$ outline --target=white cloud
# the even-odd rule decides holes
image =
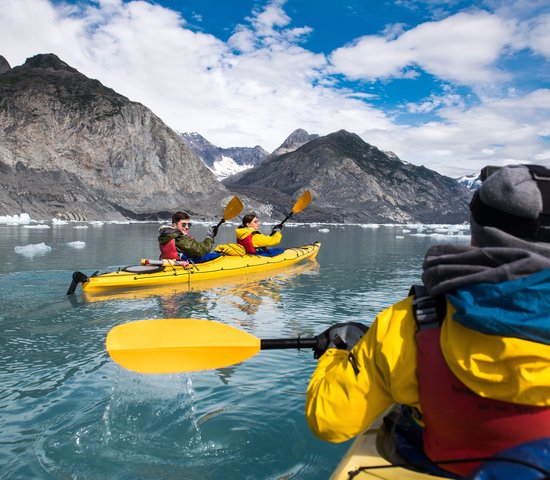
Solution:
[[[353,79],[364,79],[371,80],[381,78],[410,76],[409,68],[419,68],[442,79],[465,85],[476,84],[480,82],[492,82],[502,79],[505,74],[494,66],[505,48],[515,43],[515,24],[511,21],[507,21],[483,11],[471,13],[458,13],[441,21],[424,23],[401,34],[397,37],[367,36],[360,38],[350,45],[335,50],[330,58],[335,70]]]
[[[500,81],[506,74],[495,67],[504,54],[513,49],[528,47],[539,54],[548,56],[548,16],[541,16],[518,29],[515,21],[480,11],[461,13],[404,31],[404,25],[387,25],[384,36],[367,36],[335,51],[328,61],[325,55],[308,50],[302,44],[312,30],[306,25],[291,28],[291,19],[284,10],[284,0],[271,1],[264,9],[257,9],[237,27],[226,43],[210,34],[193,31],[178,13],[146,1],[103,0],[84,4],[53,4],[47,0],[0,0],[0,51],[14,67],[35,54],[52,52],[80,71],[133,100],[143,103],[171,127],[179,131],[196,131],[220,147],[259,145],[273,151],[296,127],[323,135],[343,128],[362,135],[365,140],[381,149],[395,151],[403,160],[424,165],[442,172],[462,174],[479,169],[480,163],[522,160],[548,161],[548,149],[539,138],[550,130],[547,104],[550,100],[547,89],[527,95],[510,90],[507,98],[499,100],[491,83]],[[416,126],[399,125],[380,108],[374,107],[367,102],[383,97],[383,93],[364,84],[357,90],[339,88],[333,71],[360,79],[402,77],[414,78],[421,69],[449,82],[464,84],[487,81],[480,104],[469,108],[451,87],[407,107],[411,113],[435,112],[440,120]]]
[[[149,107],[170,126],[179,131],[197,131],[221,147],[259,145],[269,150],[277,148],[292,130],[301,127],[323,135],[340,128],[356,131],[358,125],[388,128],[392,125],[384,113],[369,106],[359,99],[349,97],[324,81],[325,55],[313,53],[294,44],[303,35],[308,34],[309,28],[281,29],[290,21],[280,6],[284,2],[275,2],[252,16],[249,23],[240,27],[227,44],[212,36],[186,29],[184,19],[169,9],[142,1],[101,0],[98,4],[79,9],[55,8],[46,0],[1,0],[0,44],[8,46],[2,52],[12,65],[23,63],[24,59],[37,53],[53,52],[86,75],[95,78],[122,94]]]
[[[287,0],[274,0],[263,9],[255,8],[253,16],[247,18],[249,25],[242,24],[237,27],[236,31],[228,41],[228,44],[238,51],[249,53],[257,49],[264,47],[270,47],[277,48],[290,46],[306,37],[313,30],[309,27],[289,28],[284,28],[290,23],[291,19],[282,8]]]
[[[403,126],[397,131],[388,132],[370,131],[361,132],[362,136],[381,148],[391,150],[403,159],[419,165],[424,165],[446,174],[457,176],[465,172],[479,171],[481,167],[487,164],[534,162],[549,166],[548,147],[541,138],[550,130],[550,89],[541,89],[526,95],[513,98],[492,100],[465,110],[461,108],[447,107],[440,111],[441,121],[437,122],[432,121],[416,127]]]
[[[429,113],[444,107],[455,106],[464,109],[465,105],[463,98],[459,95],[455,93],[450,92],[442,95],[432,94],[427,98],[418,103],[409,102],[405,106],[408,112],[413,113]]]
[[[534,20],[528,27],[528,44],[531,49],[547,58],[550,58],[550,13],[545,15],[542,15]]]

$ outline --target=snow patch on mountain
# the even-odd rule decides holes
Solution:
[[[468,190],[472,191],[478,189],[481,185],[481,179],[479,174],[475,173],[472,174],[463,176],[462,176],[456,179],[457,182],[462,185],[465,186]]]
[[[213,172],[217,179],[221,181],[229,176],[233,175],[242,171],[253,167],[255,165],[249,164],[238,164],[233,158],[222,155],[220,160],[214,161],[213,166],[208,168]]]

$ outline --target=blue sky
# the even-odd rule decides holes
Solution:
[[[424,0],[372,1],[364,0],[209,0],[121,1],[0,0],[0,52],[13,68],[37,53],[53,52],[76,69],[148,107],[168,125],[179,132],[196,131],[220,147],[260,145],[271,152],[297,127],[323,135],[342,129],[356,133],[369,143],[394,152],[403,160],[454,176],[476,172],[484,165],[526,162],[550,165],[550,5],[547,0],[490,0],[486,1]]]

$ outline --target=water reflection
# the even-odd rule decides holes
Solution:
[[[408,293],[409,286],[419,280],[424,252],[440,237],[409,235],[419,229],[383,226],[377,229],[354,226],[328,226],[316,263],[307,263],[284,271],[212,281],[207,285],[196,284],[129,291],[95,298],[78,290],[76,296],[65,295],[73,271],[132,264],[138,256],[151,257],[159,254],[155,236],[159,225],[106,225],[79,231],[68,225],[45,230],[0,227],[0,251],[4,258],[0,273],[2,299],[0,348],[4,359],[0,397],[0,429],[5,440],[0,443],[1,478],[78,478],[116,480],[263,478],[299,478],[305,480],[328,478],[347,446],[324,443],[313,437],[307,426],[303,410],[305,391],[315,364],[311,350],[262,351],[238,365],[187,375],[143,376],[124,370],[108,358],[104,341],[109,330],[120,323],[149,318],[202,318],[227,323],[261,338],[313,337],[337,321],[366,321]],[[319,240],[319,227],[288,227],[284,240],[287,245],[302,245]],[[31,259],[14,253],[14,246],[41,243],[53,246],[49,254]],[[66,245],[75,241],[86,242],[86,248],[77,250]]]

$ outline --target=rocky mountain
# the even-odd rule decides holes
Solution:
[[[258,166],[223,181],[229,189],[257,199],[268,198],[281,210],[282,203],[291,204],[290,200],[306,189],[310,190],[314,198],[314,204],[300,215],[300,219],[314,221],[359,222],[403,223],[408,222],[445,223],[459,223],[467,220],[469,195],[467,190],[451,178],[443,176],[429,169],[402,162],[395,155],[390,156],[365,142],[358,135],[342,130],[326,136],[315,138],[293,151],[279,155],[271,155]]]
[[[319,137],[317,134],[309,134],[305,129],[297,129],[291,133],[279,147],[261,161],[269,161],[273,158],[277,157],[286,153],[289,153],[295,150],[309,141]],[[220,180],[224,183],[238,184],[241,177],[246,173],[248,169],[244,169],[234,173]]]
[[[270,156],[278,156],[295,151],[296,149],[314,139],[320,136],[317,134],[309,134],[306,130],[302,129],[295,129],[287,138]]]
[[[468,175],[462,176],[456,179],[457,182],[462,185],[466,188],[471,191],[478,189],[481,185],[481,179],[479,174],[475,173]]]
[[[79,72],[51,53],[28,58],[23,65],[13,68],[0,56],[0,216],[28,212],[33,219],[65,218],[82,220],[165,219],[176,209],[185,209],[198,218],[217,219],[233,193],[239,193],[247,209],[256,210],[263,220],[282,218],[302,190],[310,189],[315,201],[295,219],[302,221],[369,222],[461,222],[467,219],[468,191],[454,180],[422,167],[404,163],[392,153],[387,154],[368,144],[354,134],[342,130],[320,138],[301,129],[294,131],[277,150],[269,155],[261,147],[219,149],[197,134],[180,135],[168,127],[148,109]],[[211,161],[213,169],[220,157],[241,166],[255,164],[252,168],[225,179],[223,185],[205,164]]]
[[[7,61],[3,56],[0,56],[0,75],[7,72],[7,71],[11,70],[11,67]]]
[[[221,213],[231,194],[173,130],[168,127],[146,107],[130,100],[95,80],[88,78],[52,54],[41,54],[28,59],[24,65],[13,68],[0,56],[0,215],[27,212],[34,218],[49,219],[53,217],[76,219],[133,219],[166,218],[174,210],[184,208],[196,216],[207,217]]]
[[[261,146],[249,147],[239,147],[223,148],[215,146],[202,136],[195,132],[181,134],[182,139],[217,177],[220,180],[244,170],[251,168],[259,163],[268,156],[268,152],[264,150]]]

